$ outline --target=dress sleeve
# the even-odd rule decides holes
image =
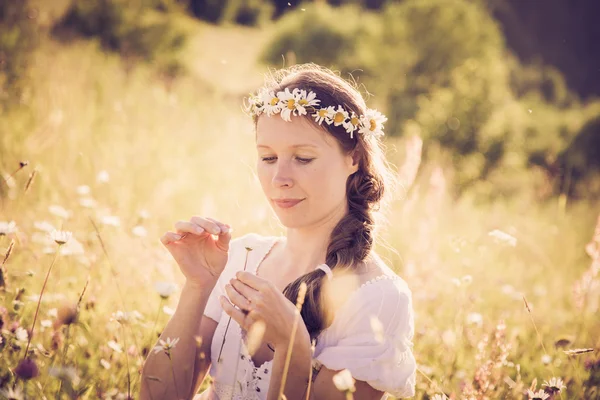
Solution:
[[[323,365],[332,370],[348,369],[356,380],[364,381],[374,388],[402,398],[415,396],[416,362],[412,351],[414,330],[414,317],[411,291],[402,279],[389,279],[385,278],[367,284],[356,291],[338,312],[323,338],[325,343],[322,348],[317,344],[315,363]]]
[[[219,299],[220,295],[226,295],[225,290],[225,286],[233,276],[239,267],[240,263],[239,257],[240,249],[247,245],[253,239],[254,235],[250,234],[234,239],[230,242],[228,260],[226,265],[210,295],[204,311],[204,315],[212,319],[218,323],[223,311]]]

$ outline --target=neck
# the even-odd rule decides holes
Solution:
[[[345,216],[348,210],[347,203],[342,207],[338,207],[335,212],[323,219],[312,225],[300,228],[288,228],[287,233],[287,239],[284,246],[283,251],[286,260],[293,260],[293,264],[289,265],[289,269],[301,274],[307,273],[315,269],[318,265],[326,262],[327,249],[330,241],[331,233],[340,220]]]

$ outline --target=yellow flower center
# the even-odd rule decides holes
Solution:
[[[299,104],[302,106],[306,106],[304,105],[308,104],[308,101],[305,99],[301,99],[299,102]]]
[[[377,125],[376,121],[373,119],[371,119],[370,122],[370,130],[373,131],[376,129]]]
[[[276,97],[275,97],[271,99],[270,104],[272,106],[276,106],[279,101],[280,100]]]
[[[334,117],[334,122],[337,123],[341,123],[343,122],[345,118],[343,114],[341,112],[337,112]]]
[[[326,117],[327,113],[327,110],[325,109],[321,109],[320,111],[319,109],[318,116],[322,118]]]
[[[356,117],[352,117],[351,119],[351,123],[355,126],[357,126],[359,122],[358,118]]]
[[[291,99],[287,101],[287,108],[291,110],[293,110],[295,107],[295,100],[293,99]]]

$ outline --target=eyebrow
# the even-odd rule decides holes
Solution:
[[[291,148],[296,148],[307,147],[312,148],[316,148],[318,147],[312,144],[295,144],[297,145],[288,146]],[[263,145],[257,145],[257,148],[270,148],[269,146]]]

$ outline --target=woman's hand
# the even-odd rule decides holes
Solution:
[[[239,271],[225,288],[229,299],[221,296],[220,301],[225,312],[237,322],[244,330],[248,331],[253,323],[263,320],[265,327],[264,340],[277,348],[287,349],[291,335],[294,319],[298,312],[296,306],[283,295],[271,282],[245,271]],[[299,314],[299,320],[298,329],[307,330]]]
[[[231,239],[231,230],[230,226],[217,221],[211,218],[192,217],[189,221],[178,221],[175,225],[176,232],[166,232],[160,239],[176,261],[180,269],[189,283],[201,286],[213,287],[226,265],[228,258],[229,243]],[[217,236],[216,240],[213,235]]]

